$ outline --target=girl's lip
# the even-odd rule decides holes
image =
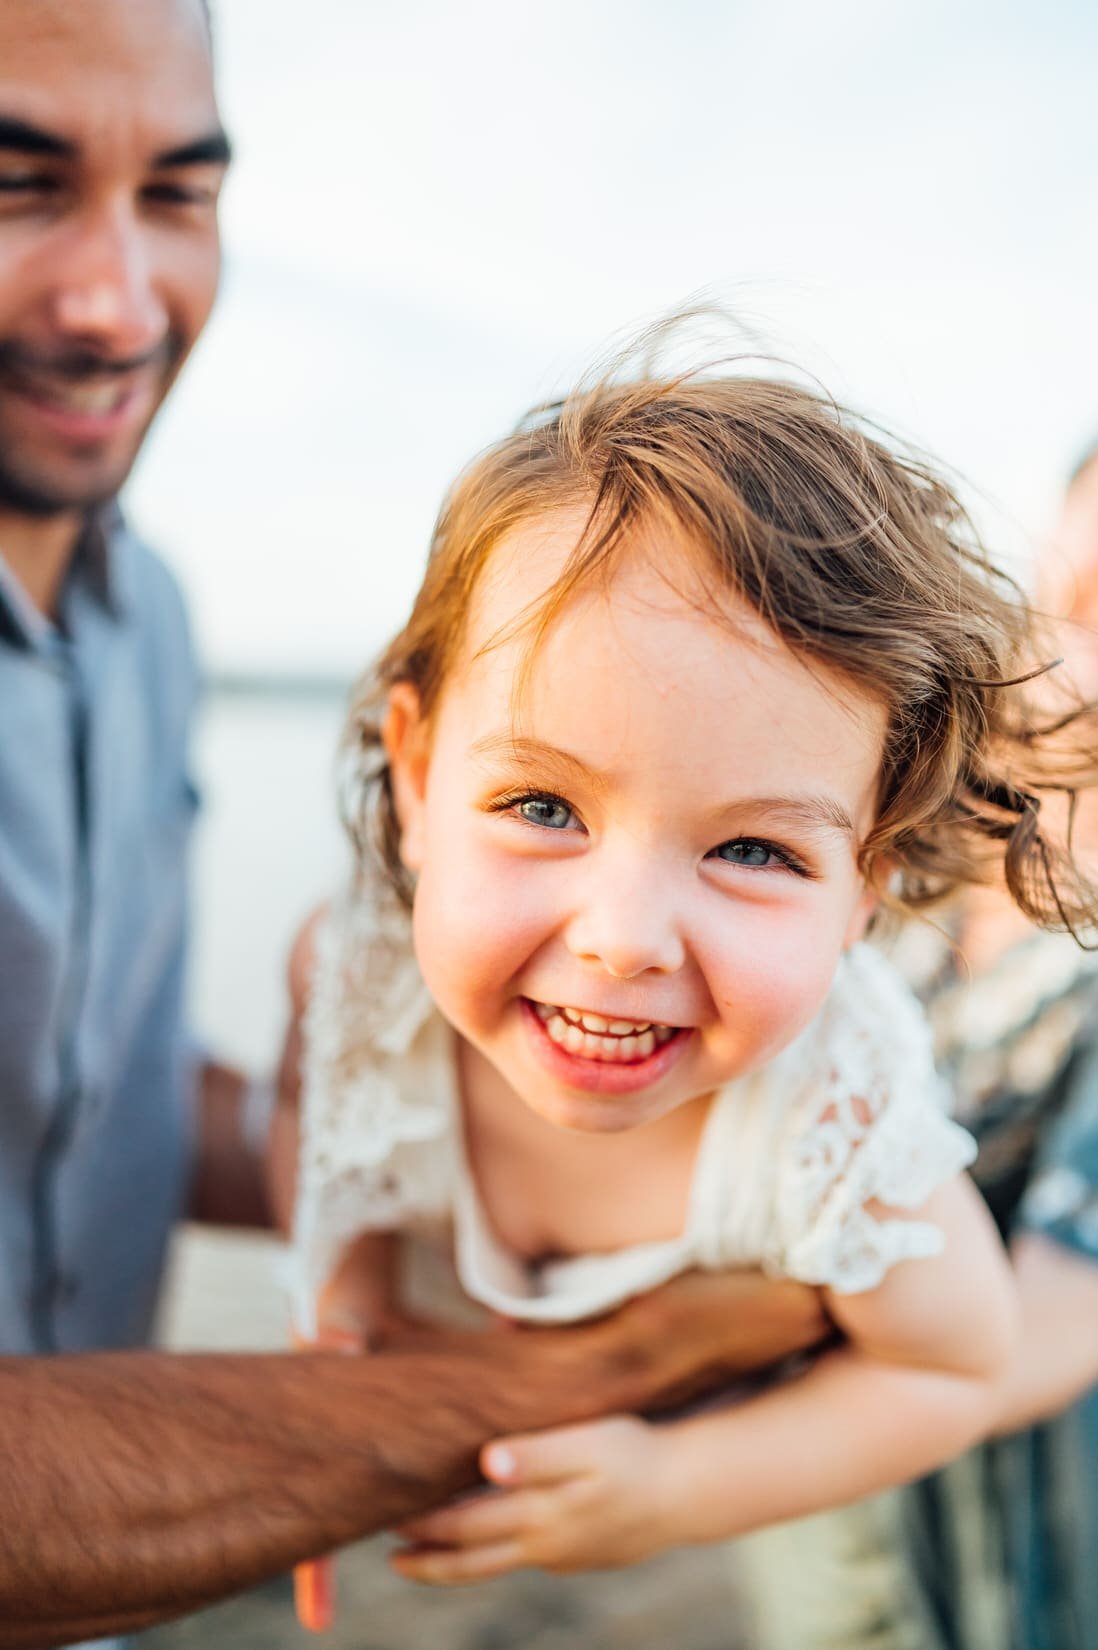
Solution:
[[[570,1089],[601,1094],[630,1094],[646,1088],[659,1080],[680,1057],[692,1036],[690,1028],[680,1028],[670,1040],[658,1046],[645,1058],[627,1062],[600,1061],[572,1054],[551,1039],[531,1000],[523,997],[521,1004],[524,1021],[536,1057],[552,1076]]]

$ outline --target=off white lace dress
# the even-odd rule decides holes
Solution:
[[[300,1333],[314,1334],[316,1297],[347,1244],[366,1229],[433,1233],[452,1244],[455,1272],[465,1295],[508,1317],[543,1322],[573,1321],[605,1311],[687,1269],[753,1267],[848,1293],[871,1289],[897,1261],[940,1253],[942,1232],[922,1220],[877,1218],[865,1205],[873,1201],[902,1209],[920,1207],[935,1188],[973,1161],[973,1138],[947,1116],[922,1011],[889,963],[868,944],[845,953],[829,996],[814,1021],[767,1067],[725,1085],[714,1097],[698,1148],[683,1232],[676,1238],[532,1266],[504,1249],[484,1216],[464,1150],[455,1068],[455,1034],[432,1004],[413,957],[409,918],[387,887],[377,885],[334,907],[318,938],[316,970],[305,1026],[301,1156],[294,1245],[295,1312]]]

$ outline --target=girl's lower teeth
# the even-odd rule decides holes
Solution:
[[[573,1055],[614,1063],[644,1060],[674,1035],[674,1028],[665,1026],[652,1026],[639,1034],[622,1036],[603,1036],[582,1029],[556,1012],[543,1021],[547,1033],[554,1042]]]

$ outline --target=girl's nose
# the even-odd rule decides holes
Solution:
[[[574,916],[565,935],[572,954],[582,961],[595,963],[616,979],[629,980],[650,971],[668,975],[683,967],[686,953],[672,898],[653,884],[653,878],[643,876],[622,878],[612,886],[602,885]]]

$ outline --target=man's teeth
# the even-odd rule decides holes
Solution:
[[[42,394],[41,399],[64,411],[95,416],[115,412],[130,395],[130,388],[115,381],[101,383],[51,385]]]
[[[623,1062],[645,1059],[675,1035],[677,1027],[620,1019],[609,1019],[592,1013],[535,1002],[534,1007],[550,1038],[569,1053],[587,1058]]]

